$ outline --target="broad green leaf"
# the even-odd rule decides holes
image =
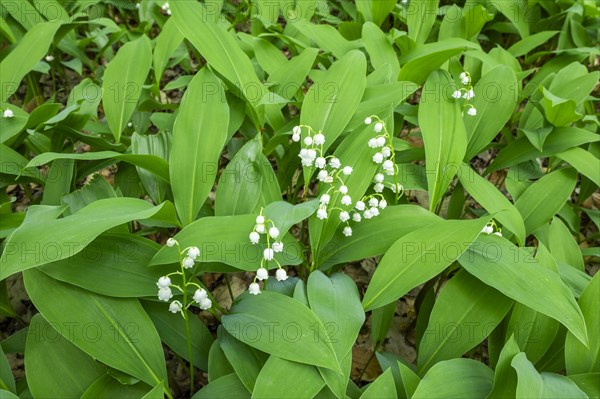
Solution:
[[[229,374],[234,373],[234,369],[229,362],[220,346],[218,340],[215,340],[211,346],[209,353],[208,364],[208,381],[211,382]]]
[[[547,120],[555,126],[568,126],[578,120],[583,116],[576,110],[577,104],[574,100],[558,97],[542,86],[540,90],[542,91],[543,97],[540,102]]]
[[[583,259],[579,245],[572,235],[567,226],[558,217],[554,217],[550,226],[548,238],[549,248],[552,255],[558,262],[563,262],[581,271],[585,271],[585,268]]]
[[[288,61],[283,65],[275,69],[268,77],[267,82],[274,85],[273,92],[287,100],[291,100],[302,86],[318,54],[318,49],[312,48],[306,48],[299,54]]]
[[[572,147],[576,147],[585,143],[596,142],[600,140],[600,135],[590,132],[586,130],[573,127],[565,128],[554,128],[547,138],[544,143],[544,151],[540,151],[532,145],[527,137],[523,137],[514,141],[502,149],[498,154],[491,165],[486,169],[486,174],[501,169],[514,166],[523,162],[540,158],[544,158],[562,152]]]
[[[170,159],[170,179],[176,208],[183,224],[188,225],[196,219],[197,215],[213,186],[218,169],[220,154],[227,137],[227,125],[229,118],[229,111],[221,82],[208,68],[203,68],[194,78],[190,84],[182,100],[180,109],[173,128],[173,141]]]
[[[512,306],[513,301],[491,287],[482,283],[469,274],[463,271],[453,278],[444,286],[435,303],[429,319],[429,324],[419,345],[418,360],[418,372],[423,373],[439,361],[459,357],[483,341],[487,336],[502,320]]]
[[[22,80],[36,65],[47,53],[57,31],[61,26],[61,21],[54,21],[52,22],[41,22],[28,29],[26,34],[21,38],[17,46],[5,56],[0,64],[0,69],[2,72],[0,80],[0,101],[5,102],[11,95],[17,91]],[[8,7],[13,9],[18,8],[20,13],[25,11],[19,7]]]
[[[558,321],[570,330],[582,343],[587,343],[587,335],[583,316],[570,290],[561,280],[558,274],[551,270],[540,265],[538,260],[532,257],[528,250],[517,247],[504,238],[493,235],[481,235],[459,259],[460,264],[470,273],[485,283],[495,288],[507,296]]]
[[[377,379],[368,385],[363,393],[360,397],[360,399],[393,399],[397,398],[394,380],[392,374],[392,369],[388,368],[385,372],[380,375]]]
[[[67,159],[58,159],[53,162],[48,171],[49,176],[53,176],[55,178],[47,179],[44,188],[41,204],[44,205],[60,205],[62,198],[71,192],[75,170],[75,161]]]
[[[239,215],[235,216],[204,217],[187,226],[174,237],[180,244],[184,248],[191,246],[198,246],[201,252],[197,262],[221,262],[241,270],[256,271],[260,266],[263,260],[263,252],[266,242],[263,237],[261,245],[251,245],[249,235],[255,224],[256,215]],[[303,260],[303,251],[300,245],[290,234],[281,236],[284,247],[284,252],[275,254],[275,258],[282,266],[300,264]],[[179,255],[175,247],[163,247],[154,257],[150,263],[152,265],[159,265],[179,262]],[[276,267],[276,263],[272,262],[266,267],[271,268]]]
[[[598,167],[600,164],[600,160],[590,152],[578,147],[574,147],[556,154],[557,157],[567,162],[583,175],[592,181],[596,186],[600,186],[600,168]]]
[[[374,309],[371,314],[371,341],[376,348],[378,344],[383,343],[387,335],[393,319],[395,315],[396,307],[396,303],[391,303],[387,305],[379,308]]]
[[[126,125],[130,119],[142,94],[142,88],[150,69],[152,58],[151,40],[143,34],[139,39],[125,44],[121,47],[104,72],[102,87],[102,105],[109,126],[117,143],[120,142],[121,135]]]
[[[365,117],[372,115],[379,115],[383,120],[390,112],[390,108],[394,108],[404,101],[417,90],[419,86],[412,82],[405,81],[397,82],[392,82],[373,85],[369,85],[366,87],[360,103],[345,130],[352,131],[363,126]]]
[[[440,273],[449,265],[461,256],[476,238],[489,220],[489,217],[473,220],[450,220],[439,223],[435,227],[425,226],[403,236],[393,244],[380,261],[363,298],[363,306],[367,311],[380,307],[396,300],[418,285],[423,283]]]
[[[165,132],[161,132],[157,134],[141,135],[134,132],[131,138],[132,143],[131,148],[132,152],[137,155],[148,155],[161,158],[168,162],[171,144],[171,135]],[[170,187],[168,183],[157,176],[141,167],[136,167],[141,182],[144,188],[154,203],[161,203],[170,192]]]
[[[253,392],[256,380],[262,368],[269,356],[265,353],[257,350],[251,346],[247,345],[230,335],[221,325],[218,330],[218,341],[227,359],[248,391]]]
[[[410,81],[421,85],[430,75],[434,71],[441,67],[450,58],[470,49],[477,49],[480,47],[476,44],[462,39],[452,38],[443,41],[425,44],[418,46],[407,54],[400,56],[399,61],[402,66],[398,78],[399,81]]]
[[[446,90],[453,80],[446,71],[438,71],[431,74],[424,86],[419,111],[419,123],[424,143],[426,160],[426,168],[428,176],[429,206],[430,211],[435,210],[455,175],[465,154],[467,146],[467,136],[458,102],[450,98]]]
[[[587,348],[580,343],[573,334],[568,333],[565,344],[565,361],[568,374],[579,374],[595,372],[600,372],[600,324],[598,316],[600,305],[598,299],[600,296],[600,275],[596,274],[584,291],[579,301],[579,307],[580,307],[586,322],[589,344]]]
[[[298,21],[292,24],[292,26],[308,37],[318,45],[322,50],[329,52],[339,59],[343,58],[347,54],[360,47],[357,41],[352,42],[346,39],[337,29],[330,25],[322,24],[314,24],[300,18]]]
[[[210,399],[224,397],[222,398],[241,399],[251,399],[251,394],[244,386],[238,377],[234,374],[229,374],[219,378],[211,382],[193,395],[191,399]]]
[[[316,315],[308,308],[301,303],[284,295],[267,291],[263,291],[260,295],[254,296],[247,293],[235,303],[230,314],[222,316],[223,325],[231,335],[245,343],[260,350],[288,360],[327,368],[336,371],[341,371],[333,348],[324,326]]]
[[[144,200],[131,198],[111,198],[97,201],[87,206],[75,214],[59,219],[41,220],[35,223],[23,223],[11,236],[6,243],[5,249],[0,259],[0,280],[20,271],[70,257],[80,252],[97,237],[107,230],[133,220],[140,220],[172,215],[173,208],[171,204],[167,202],[157,206],[153,206]],[[24,251],[25,247],[33,245],[34,250]]]
[[[575,187],[577,181],[575,169],[570,168],[565,168],[550,173],[546,175],[527,188],[519,197],[515,203],[515,206],[522,215],[527,234],[530,234],[545,224],[560,210],[570,197]]]
[[[234,35],[228,32],[225,27],[213,21],[210,17],[210,13],[214,11],[200,3],[183,1],[170,4],[173,18],[177,27],[186,39],[188,39],[206,60],[208,64],[235,86],[237,90],[236,95],[247,100],[256,110],[259,102],[266,95],[267,90],[257,77],[249,57],[243,52]]]
[[[111,198],[116,198],[117,194],[109,182],[104,177],[99,174],[96,174],[81,188],[62,197],[61,203],[69,206],[68,214],[72,214],[77,212],[86,206],[100,199]]]
[[[477,111],[477,115],[463,117],[468,139],[468,143],[465,160],[468,161],[484,149],[496,136],[506,124],[511,116],[517,104],[518,94],[518,88],[517,79],[513,71],[505,65],[498,65],[488,71],[474,87],[475,96],[471,102]]]
[[[321,131],[326,136],[326,141],[323,147],[324,151],[331,146],[349,122],[358,106],[366,85],[366,58],[362,52],[355,50],[348,53],[338,61],[333,64],[328,70],[315,81],[307,93],[302,104],[300,123],[311,127],[317,132]]]
[[[279,399],[284,397],[288,397],[300,399],[312,399],[325,385],[325,383],[317,370],[314,366],[290,361],[271,355],[261,370],[256,382],[252,397],[258,399]],[[282,384],[281,382],[291,377],[302,383]]]
[[[564,376],[558,374],[548,373],[543,373],[539,374],[532,364],[527,358],[525,353],[521,352],[514,357],[511,363],[512,367],[517,371],[518,381],[516,391],[516,397],[523,398],[564,399],[583,399],[588,397],[575,383]]]
[[[132,297],[155,296],[157,288],[155,284],[158,278],[171,271],[167,268],[148,268],[147,265],[160,248],[155,242],[137,235],[117,233],[106,233],[95,239],[80,252],[68,258],[40,266],[40,270],[58,280],[72,284],[103,295],[118,297]]]
[[[13,376],[11,367],[6,356],[5,357],[4,350],[0,347],[0,389],[5,390],[16,393],[16,388],[14,376]],[[28,383],[31,384],[31,382]]]
[[[257,134],[255,139],[250,140],[238,151],[222,173],[219,182],[215,195],[215,215],[220,216],[259,213],[261,207],[275,201],[281,200],[281,191],[275,173],[268,160],[262,153],[262,145]]]
[[[136,299],[119,299],[98,295],[64,283],[59,282],[36,270],[27,270],[23,274],[27,292],[35,306],[49,323],[60,328],[59,333],[92,357],[116,369],[129,374],[153,386],[162,382],[167,383],[167,374],[162,346],[158,334],[153,326],[152,322]]]
[[[264,213],[267,218],[273,220],[277,228],[283,233],[287,232],[293,225],[297,224],[311,216],[317,209],[319,204],[317,200],[311,200],[294,205],[293,205],[285,201],[278,201],[270,203],[265,209]]]
[[[133,384],[124,384],[108,373],[100,377],[81,395],[81,399],[98,399],[121,398],[140,398],[146,395],[152,389],[149,385],[142,382],[138,382]],[[165,390],[160,383],[161,393]]]
[[[511,336],[506,342],[500,353],[495,369],[494,383],[492,390],[487,397],[487,399],[492,399],[496,398],[501,399],[515,396],[517,384],[517,376],[515,371],[511,366],[512,359],[520,352],[519,347],[513,336]]]
[[[367,21],[362,28],[362,35],[364,43],[370,58],[371,65],[376,69],[387,63],[391,68],[392,77],[397,77],[400,69],[398,58],[394,49],[381,29],[375,24]]]
[[[471,398],[476,399],[485,397],[491,391],[493,382],[493,371],[480,362],[470,359],[460,358],[439,362],[432,367],[422,379],[412,397],[412,399],[418,399],[451,398],[462,399]]]
[[[163,73],[168,63],[169,59],[182,42],[184,37],[179,30],[176,24],[176,20],[172,18],[168,18],[164,24],[160,33],[157,37],[153,53],[153,70],[156,83],[160,84]]]
[[[394,8],[397,3],[395,0],[380,0],[378,1],[368,0],[356,2],[356,8],[362,15],[365,21],[372,21],[378,26],[380,26]]]
[[[513,23],[522,39],[528,37],[530,32],[531,10],[529,3],[525,0],[517,0],[513,2],[506,2],[498,1],[491,4],[509,20]]]
[[[344,359],[351,351],[352,347],[365,320],[365,315],[361,305],[360,299],[356,285],[351,278],[342,273],[335,273],[330,278],[318,270],[310,274],[307,284],[307,294],[311,309],[325,326],[326,332],[329,336],[334,350],[338,359]],[[344,381],[350,376],[346,374]]]
[[[539,362],[550,349],[553,342],[557,335],[559,328],[559,323],[555,320],[520,303],[516,303],[514,306],[510,315],[507,319],[505,336],[508,337],[514,335],[521,351],[526,353],[529,359],[535,363]]]
[[[397,363],[398,365],[400,377],[401,378],[404,392],[406,398],[412,398],[421,380],[417,374],[411,369],[402,362],[398,361]]]
[[[80,397],[95,380],[105,374],[105,368],[91,357],[65,338],[56,329],[62,330],[70,327],[80,329],[84,326],[75,321],[68,324],[50,324],[39,313],[32,318],[27,335],[27,341],[25,355],[25,360],[27,384],[33,396],[37,398]]]
[[[579,388],[587,394],[590,399],[596,399],[600,398],[600,373],[585,373],[587,374],[568,375],[567,377],[576,383]]]
[[[112,151],[96,151],[98,152],[74,153],[63,153],[45,152],[35,157],[27,164],[26,168],[40,167],[54,160],[61,159],[86,160],[91,161],[109,159],[121,160],[133,164],[149,171],[153,173],[165,181],[169,182],[169,165],[165,160],[157,156],[149,155],[123,154]]]
[[[482,177],[475,171],[466,164],[462,164],[459,176],[461,184],[474,199],[496,219],[516,235],[517,240],[522,246],[525,242],[525,226],[521,215],[515,206],[508,200],[506,196],[489,181]]]
[[[15,176],[15,180],[19,181],[19,177],[26,177],[31,178],[40,183],[44,183],[47,179],[37,169],[27,170],[28,159],[8,146],[0,143],[0,173]],[[0,118],[0,120],[6,119],[8,118]]]
[[[141,301],[144,309],[152,321],[162,341],[178,355],[188,361],[190,360],[187,345],[187,340],[185,330],[185,322],[183,318],[180,314],[174,314],[168,311],[168,304],[159,302],[149,301]],[[208,370],[209,360],[209,353],[211,346],[214,341],[213,336],[204,323],[197,317],[192,312],[188,311],[190,330],[193,364],[201,370]]]
[[[557,31],[551,31],[545,30],[532,35],[525,38],[517,42],[507,49],[514,57],[519,57],[525,55],[535,48],[542,45],[546,43],[559,32]]]
[[[422,44],[426,42],[432,28],[435,22],[439,4],[439,0],[415,0],[410,3],[407,13],[408,36],[418,44]]]

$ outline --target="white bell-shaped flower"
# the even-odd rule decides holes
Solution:
[[[268,272],[266,268],[262,267],[258,269],[256,273],[256,278],[260,281],[264,281],[262,280],[268,279]]]
[[[283,251],[284,245],[282,242],[274,242],[272,245],[272,249],[273,249],[275,253],[279,253]]]
[[[203,298],[199,303],[199,305],[200,309],[205,310],[207,310],[211,308],[212,306],[212,301],[208,298]]]
[[[314,140],[314,144],[317,145],[321,145],[325,143],[325,136],[321,133],[319,133],[315,135]]]
[[[345,166],[342,171],[344,175],[348,176],[352,174],[353,170],[353,168],[349,166]]]
[[[269,235],[273,238],[275,239],[279,236],[280,232],[278,228],[274,226],[269,229]]]
[[[369,125],[373,122],[372,121],[371,117],[366,117],[364,121],[365,125]]]
[[[251,232],[249,236],[251,244],[256,244],[259,242],[260,238],[260,236],[258,232],[254,231],[252,232]]]
[[[317,157],[315,161],[315,166],[320,169],[323,169],[326,165],[326,159],[323,157]]]
[[[320,198],[320,203],[325,205],[329,204],[330,200],[330,195],[328,194],[323,194]]]
[[[249,289],[248,290],[250,294],[257,295],[261,293],[260,287],[258,283],[257,283],[254,282],[249,285]]]
[[[194,294],[193,296],[193,300],[197,303],[200,303],[201,301],[202,300],[208,298],[208,297],[207,293],[205,289],[197,289]]]
[[[173,313],[177,313],[181,311],[183,307],[181,303],[182,302],[176,301],[171,302],[171,303],[169,306],[169,311]]]
[[[278,282],[279,281],[284,281],[288,278],[287,273],[284,269],[280,268],[278,269],[277,270],[275,276]]]
[[[344,205],[348,206],[352,204],[352,200],[350,196],[348,195],[344,195],[341,200],[341,203]]]
[[[341,163],[339,159],[334,157],[335,158],[331,158],[329,162],[330,167],[334,169],[338,169],[341,167]]]
[[[166,245],[168,247],[173,247],[177,245],[178,244],[176,240],[173,238],[169,238],[168,240],[167,238]]]
[[[348,212],[346,211],[342,211],[341,213],[340,211],[339,217],[342,222],[345,222],[349,220],[350,218],[350,216]]]
[[[168,287],[164,288],[160,288],[157,295],[159,300],[161,301],[168,302],[173,296],[171,289]]]
[[[194,260],[200,255],[200,251],[198,247],[191,247],[188,249],[187,256],[190,258]]]
[[[169,287],[171,283],[171,279],[167,276],[163,276],[159,278],[156,284],[159,289],[164,288],[169,288]]]
[[[14,117],[14,113],[10,108],[9,110],[8,108],[3,111],[3,117],[6,118],[12,118]]]
[[[352,236],[352,228],[349,226],[345,226],[343,230],[343,235],[347,237]]]
[[[326,207],[320,207],[317,211],[316,216],[317,214],[317,218],[318,218],[321,220],[327,219],[328,216]]]
[[[273,260],[274,256],[274,250],[271,248],[266,248],[263,253],[264,258],[266,261],[270,261]]]
[[[380,133],[383,129],[383,123],[379,122],[377,122],[374,127],[374,131],[377,133]]]
[[[182,264],[184,268],[188,269],[193,267],[194,265],[194,259],[193,259],[189,257],[185,257],[182,261]]]
[[[359,200],[356,204],[355,207],[358,211],[364,211],[365,209],[365,203],[363,201]]]

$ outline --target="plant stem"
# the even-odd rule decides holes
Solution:
[[[190,395],[193,395],[194,391],[194,372],[193,357],[191,343],[191,339],[189,321],[189,316],[187,310],[184,314],[185,325],[187,345],[189,359],[190,389]],[[186,295],[184,292],[184,298]]]
[[[187,308],[183,308],[181,312],[183,316],[185,324],[186,335],[188,354],[189,359],[190,391],[190,397],[194,392],[194,373],[193,356],[191,344],[191,339],[189,323],[189,314]],[[182,254],[178,244],[178,248],[180,253],[180,260],[182,280],[183,292],[183,306],[186,306],[187,302],[187,280],[185,270],[183,266],[182,258]]]

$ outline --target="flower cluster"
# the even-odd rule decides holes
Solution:
[[[177,246],[179,250],[181,270],[169,274],[159,278],[156,284],[158,288],[158,292],[157,296],[160,301],[168,302],[173,298],[172,287],[180,291],[183,295],[183,303],[178,300],[172,301],[169,306],[169,311],[173,313],[181,312],[182,316],[186,317],[182,309],[187,309],[194,303],[198,304],[201,310],[209,310],[212,306],[212,301],[208,297],[207,291],[194,282],[187,280],[185,273],[186,269],[191,269],[195,264],[196,259],[200,256],[200,251],[198,247],[189,247],[181,250],[178,242],[174,238],[169,238],[165,244],[169,247]],[[181,275],[183,282],[182,286],[173,283],[170,277],[174,275]],[[191,301],[187,302],[187,291],[188,287],[192,287],[196,288]]]
[[[387,130],[384,122],[377,116],[373,115],[365,119],[365,125],[371,125],[374,123],[373,129],[377,136],[368,140],[368,146],[376,150],[372,158],[373,162],[380,166],[374,178],[373,190],[377,193],[382,193],[386,186],[385,179],[385,175],[394,176],[394,183],[387,183],[387,186],[395,193],[401,195],[403,192],[403,187],[397,181],[398,170],[394,161],[394,152],[393,148],[392,137]]]
[[[167,15],[171,15],[171,12],[170,7],[168,2],[165,2],[161,7],[162,11]]]
[[[256,245],[260,243],[261,235],[265,235],[267,240],[267,248],[264,249],[260,267],[257,271],[254,281],[249,285],[249,292],[254,295],[261,293],[259,284],[255,280],[263,281],[269,278],[268,269],[264,267],[265,263],[273,261],[277,263],[278,267],[276,271],[275,276],[278,281],[285,281],[288,277],[286,271],[282,268],[280,263],[275,258],[275,253],[279,253],[283,251],[284,245],[282,241],[278,239],[280,235],[280,231],[275,225],[273,221],[264,217],[262,208],[259,216],[256,217],[256,223],[252,231],[248,236],[252,245]],[[271,244],[271,238],[273,241]]]
[[[502,237],[501,228],[499,228],[496,224],[494,220],[493,220],[484,226],[484,227],[481,232],[490,235],[488,234],[493,234]]]
[[[470,116],[476,116],[477,112],[476,108],[471,104],[467,102],[471,101],[475,97],[474,90],[471,84],[471,78],[469,72],[462,72],[459,76],[461,83],[464,87],[456,90],[452,95],[453,98],[457,100],[463,99],[467,101],[464,106],[467,110],[467,114]]]
[[[317,133],[309,126],[301,125],[299,126],[295,126],[292,131],[292,140],[295,142],[299,142],[302,137],[302,129],[305,128],[308,134],[306,136],[303,140],[304,147],[301,150],[299,154],[302,166],[307,167],[315,166],[320,169],[324,168],[327,162],[326,158],[323,155],[323,145],[325,142],[325,137],[321,132]]]

